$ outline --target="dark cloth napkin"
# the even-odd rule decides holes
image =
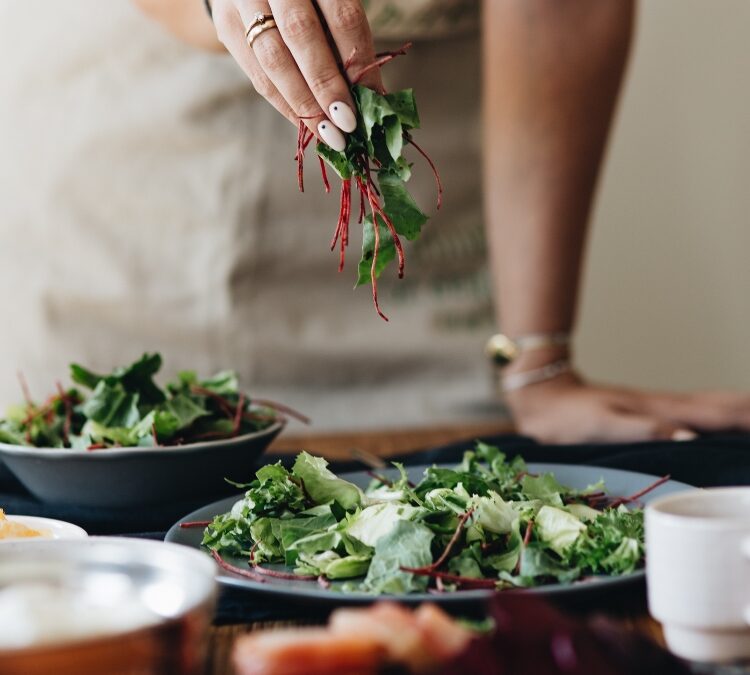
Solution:
[[[540,445],[527,438],[513,435],[503,435],[480,439],[498,446],[510,456],[520,454],[527,462],[547,462],[590,465],[623,469],[661,476],[669,473],[674,480],[702,487],[725,485],[750,485],[750,436],[744,435],[702,437],[690,442],[656,442],[609,445]],[[124,509],[110,509],[55,505],[42,503],[31,495],[13,478],[4,475],[0,480],[0,507],[11,513],[49,517],[76,523],[93,535],[114,534],[162,539],[167,529],[188,513],[211,501],[204,498],[197,502],[188,502]],[[250,622],[307,618],[318,618],[325,611],[307,605],[303,608],[253,594],[224,589],[221,595],[217,623]],[[450,463],[460,461],[463,451],[473,446],[473,439],[394,458],[407,464]],[[363,469],[359,462],[335,462],[330,467],[336,472]],[[262,463],[281,461],[289,465],[294,457],[269,454],[262,457]]]

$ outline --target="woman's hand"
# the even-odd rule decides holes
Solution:
[[[258,92],[296,126],[302,118],[313,133],[335,150],[343,150],[346,142],[343,133],[353,132],[356,127],[356,117],[348,83],[341,71],[341,63],[355,53],[348,70],[353,74],[376,59],[371,32],[361,0],[317,0],[320,16],[311,0],[212,0],[212,13],[218,37],[250,79]],[[247,27],[252,24],[257,13],[272,14],[278,28],[270,28],[257,35],[251,48],[246,41]],[[378,69],[373,69],[365,74],[361,81],[363,85],[382,91],[382,83]],[[327,30],[332,40],[329,44]]]
[[[624,388],[593,385],[572,374],[567,374],[546,382],[529,386],[510,393],[507,397],[519,431],[545,443],[624,442],[651,440],[691,440],[697,431],[726,431],[735,430],[750,431],[750,395],[727,392],[703,392],[684,394],[647,392]]]

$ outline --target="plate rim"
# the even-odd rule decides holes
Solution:
[[[279,420],[265,429],[225,439],[170,446],[144,447],[103,448],[95,451],[82,450],[73,448],[50,448],[22,446],[0,442],[0,458],[42,458],[54,460],[69,458],[92,457],[98,459],[149,456],[166,456],[178,454],[189,454],[216,448],[226,447],[263,438],[269,435],[281,433],[288,423],[284,420]]]
[[[441,594],[418,593],[387,595],[373,595],[361,592],[349,593],[339,593],[312,587],[302,592],[297,588],[262,583],[240,577],[218,568],[217,581],[220,585],[248,592],[266,595],[278,595],[305,603],[350,604],[355,605],[375,602],[379,600],[389,600],[406,604],[417,604],[425,601],[450,604],[468,603],[485,600],[498,591],[484,589],[462,590]],[[603,577],[601,582],[590,582],[567,584],[553,584],[525,589],[511,589],[502,592],[519,592],[553,596],[566,596],[570,594],[581,594],[645,581],[645,567],[626,575]],[[658,480],[661,476],[624,469],[586,464],[569,464],[546,462],[528,462],[529,467],[550,467],[546,471],[553,472],[558,468],[568,469],[575,468],[597,469],[612,474],[626,475],[632,478]],[[242,492],[205,505],[184,516],[170,527],[165,536],[164,541],[197,548],[193,545],[179,540],[179,534],[184,531],[179,524],[195,519],[199,512],[239,499]],[[406,469],[423,470],[432,466],[451,468],[456,466],[457,462],[436,462],[429,464],[406,465]],[[692,490],[697,488],[684,482],[670,479],[664,485],[670,485],[682,490]],[[337,475],[342,478],[356,474],[366,473],[364,470],[343,472]],[[383,470],[395,470],[392,466]],[[197,550],[204,550],[198,545]]]
[[[13,522],[20,522],[32,527],[57,526],[68,532],[71,536],[56,537],[54,536],[47,537],[43,536],[35,537],[17,537],[0,539],[0,545],[46,542],[61,541],[72,541],[86,539],[90,536],[86,530],[77,524],[68,521],[52,518],[22,514],[10,513],[5,514],[7,519]]]

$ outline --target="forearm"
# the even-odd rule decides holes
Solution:
[[[586,232],[596,182],[629,48],[633,19],[633,3],[629,0],[484,0],[484,94],[485,199],[488,243],[497,308],[504,332],[510,335],[569,330],[573,327]]]
[[[182,40],[195,47],[212,51],[224,51],[224,47],[217,38],[215,28],[206,10],[204,0],[133,0],[134,4],[147,15],[159,23],[167,30]]]

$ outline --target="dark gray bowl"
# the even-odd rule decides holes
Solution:
[[[128,507],[188,500],[218,495],[233,490],[224,479],[246,480],[252,474],[258,458],[284,428],[284,422],[278,422],[264,430],[230,439],[185,445],[154,448],[115,448],[92,451],[81,450],[32,448],[0,443],[0,457],[7,467],[30,492],[45,502],[92,507]]]

